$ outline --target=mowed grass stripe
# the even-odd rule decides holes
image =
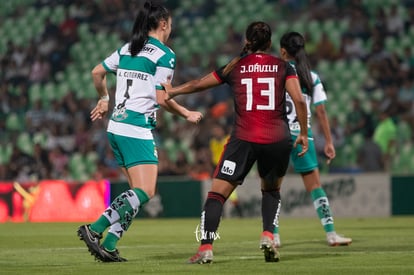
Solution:
[[[414,216],[405,217],[379,218],[336,218],[336,230],[340,233],[353,238],[353,243],[347,247],[328,247],[320,222],[316,219],[302,219],[282,218],[280,231],[282,239],[281,258],[280,263],[265,263],[258,245],[261,228],[261,220],[256,218],[235,219],[223,218],[219,229],[221,238],[215,242],[214,250],[215,260],[212,265],[205,266],[184,264],[197,248],[194,231],[199,219],[148,219],[136,220],[119,244],[120,253],[130,262],[105,264],[96,262],[76,235],[77,223],[10,223],[0,224],[0,274],[168,274],[319,274],[414,274]]]

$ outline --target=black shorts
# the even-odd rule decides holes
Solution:
[[[289,159],[293,144],[291,137],[275,143],[267,144],[261,144],[249,142],[238,139],[232,135],[229,139],[225,147],[219,162],[214,172],[214,178],[225,180],[233,184],[241,184],[257,160],[257,167],[259,176],[269,183],[273,183],[279,178],[285,176],[289,163]]]

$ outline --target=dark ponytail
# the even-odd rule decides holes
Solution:
[[[271,37],[272,33],[269,25],[263,22],[257,21],[258,22],[253,22],[247,27],[245,35],[247,41],[241,52],[239,56],[235,57],[231,62],[227,64],[223,71],[223,74],[226,75],[233,69],[235,65],[242,57],[251,52],[264,51],[268,50],[271,45]]]
[[[309,62],[305,48],[305,39],[300,33],[296,32],[290,32],[285,34],[284,34],[280,40],[280,47],[285,49],[289,55],[295,59],[295,67],[298,74],[299,79],[301,87],[305,88],[305,94],[311,95],[313,88],[313,83],[311,75],[311,71]]]
[[[149,1],[146,1],[142,9],[138,13],[135,20],[130,41],[130,52],[132,56],[136,55],[141,51],[148,39],[148,33],[153,30],[157,28],[161,20],[168,20],[171,15],[169,11],[163,6],[159,4],[155,4]]]

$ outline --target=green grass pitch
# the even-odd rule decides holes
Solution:
[[[214,262],[209,265],[189,265],[184,263],[198,248],[194,232],[199,219],[137,219],[120,242],[118,247],[122,255],[130,261],[122,263],[96,263],[76,234],[77,227],[81,224],[71,223],[8,223],[0,224],[0,274],[221,274],[349,274],[414,274],[414,216],[387,218],[336,218],[335,223],[337,232],[353,238],[353,242],[350,246],[328,247],[325,240],[325,235],[317,218],[281,218],[280,231],[282,243],[280,263],[265,263],[258,245],[261,229],[261,220],[256,218],[252,219],[223,218],[219,229],[220,239],[214,243]]]

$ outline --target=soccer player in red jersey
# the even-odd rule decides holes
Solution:
[[[217,230],[225,201],[237,186],[243,183],[244,179],[256,162],[259,176],[261,180],[262,200],[262,219],[263,231],[260,242],[260,248],[264,251],[265,261],[274,262],[279,261],[279,254],[273,242],[274,223],[280,200],[280,187],[288,166],[290,154],[293,146],[301,145],[302,149],[297,155],[302,156],[306,153],[308,144],[307,135],[307,110],[305,101],[301,93],[300,86],[295,69],[287,62],[268,53],[271,45],[271,30],[269,25],[263,22],[253,22],[247,27],[245,45],[240,55],[235,58],[228,64],[197,80],[193,80],[173,88],[170,84],[164,84],[167,93],[165,98],[169,99],[177,95],[197,92],[226,83],[232,88],[234,98],[235,120],[232,132],[214,172],[212,186],[205,203],[201,216],[200,230],[201,234],[201,244],[196,254],[188,260],[188,263],[210,263],[213,259],[212,243],[217,236]],[[286,115],[286,90],[294,102],[301,130],[294,143],[292,142]]]

